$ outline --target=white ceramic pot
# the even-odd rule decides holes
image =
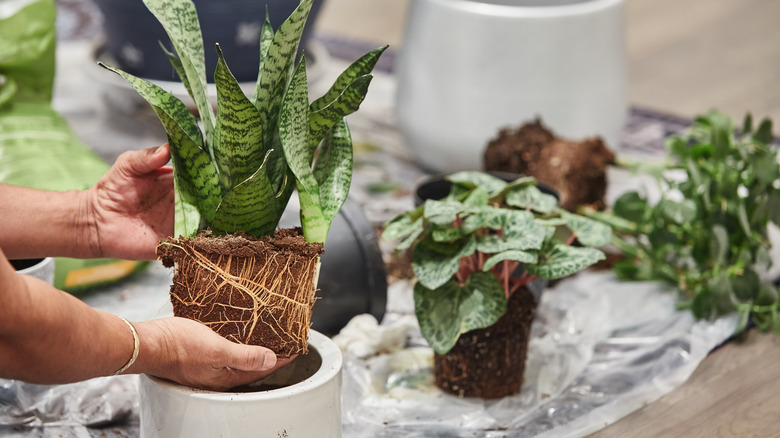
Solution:
[[[600,135],[613,150],[619,148],[619,137],[627,117],[627,70],[623,0],[412,0],[405,28],[404,41],[398,60],[397,122],[407,142],[423,166],[435,171],[482,170],[485,146],[502,128],[519,126],[538,117],[559,136],[574,139]]]
[[[327,337],[317,331],[310,331],[309,354],[298,357],[291,363],[257,384],[261,388],[277,388],[250,392],[212,392],[193,389],[144,375],[141,379],[141,405],[140,426],[142,438],[215,438],[248,438],[341,437],[341,382],[342,356],[337,346]]]
[[[45,281],[50,284],[53,284],[55,275],[55,259],[51,257],[41,259],[31,265],[32,261],[24,260],[13,260],[11,265],[18,266],[25,266],[20,269],[16,269],[16,272],[20,274],[29,275]]]

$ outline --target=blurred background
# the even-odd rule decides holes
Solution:
[[[780,122],[780,2],[776,0],[626,0],[626,25],[629,62],[629,101],[630,105],[689,118],[716,107],[738,120],[749,110],[757,117],[766,116]],[[327,0],[315,25],[318,35],[343,37],[350,40],[370,42],[376,45],[388,43],[396,49],[401,48],[403,27],[410,0]]]

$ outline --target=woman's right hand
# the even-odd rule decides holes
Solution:
[[[222,391],[258,380],[290,362],[295,357],[285,358],[278,358],[269,348],[239,344],[225,339],[204,325],[195,321],[183,318],[172,317],[137,323],[134,323],[140,340],[139,358],[125,373],[144,373],[176,382],[187,386],[218,391]]]

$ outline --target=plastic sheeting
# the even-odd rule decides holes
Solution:
[[[582,273],[544,292],[533,327],[523,388],[518,395],[494,401],[460,398],[443,393],[432,384],[432,351],[420,340],[418,328],[411,331],[411,341],[406,348],[364,359],[347,354],[344,371],[344,436],[387,437],[501,437],[524,436],[573,437],[583,436],[598,430],[677,387],[687,379],[707,353],[728,338],[735,328],[736,318],[727,317],[711,322],[694,320],[689,312],[675,312],[675,293],[659,283],[625,283],[615,280],[612,273]],[[402,313],[388,316],[385,323],[392,326],[394,317],[404,313],[404,302],[392,305]],[[409,288],[403,282],[397,288]]]

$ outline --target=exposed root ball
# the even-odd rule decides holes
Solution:
[[[280,230],[272,237],[254,239],[245,235],[232,235],[216,237],[201,235],[193,238],[165,239],[158,244],[157,254],[166,267],[176,266],[170,293],[175,315],[199,321],[226,338],[239,343],[266,346],[282,357],[307,352],[308,334],[313,306],[315,301],[317,267],[323,245],[307,243],[297,230]]]

